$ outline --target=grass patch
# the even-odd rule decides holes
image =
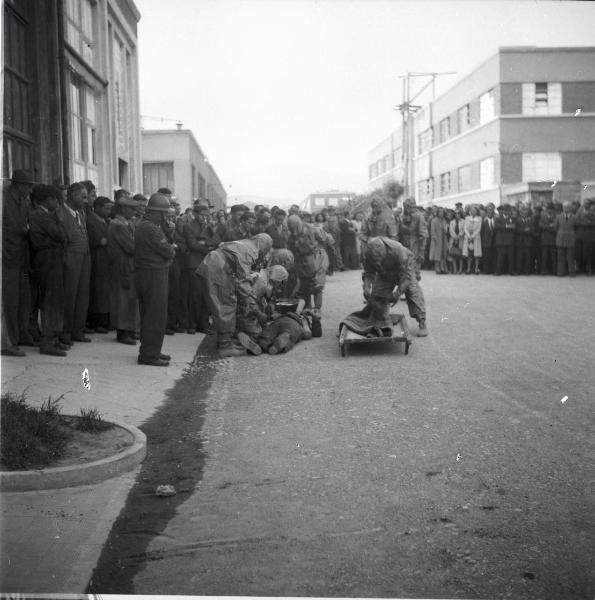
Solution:
[[[61,409],[60,405],[63,395],[55,399],[50,398],[39,408],[34,408],[26,404],[26,391],[18,395],[9,392],[1,395],[0,430],[0,461],[5,469],[12,470],[22,470],[45,467],[62,455],[71,435],[63,425],[63,419],[60,414]]]
[[[96,408],[86,409],[81,408],[80,411],[81,415],[76,420],[75,427],[82,431],[93,433],[107,430],[115,426],[111,423],[107,422],[102,419],[102,416]]]
[[[19,395],[9,392],[3,394],[0,398],[1,403],[0,428],[0,462],[4,470],[27,470],[44,468],[63,457],[68,444],[73,437],[75,430],[95,434],[112,428],[113,424],[103,420],[97,408],[81,409],[80,417],[62,416],[60,403],[64,394],[53,400],[50,396],[39,408],[30,406],[26,402],[26,390]]]

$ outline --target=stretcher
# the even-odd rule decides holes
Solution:
[[[369,334],[368,336],[361,335],[351,330],[344,324],[341,327],[339,334],[339,345],[342,357],[346,356],[348,346],[353,344],[390,343],[405,342],[405,355],[409,353],[409,348],[413,341],[410,333],[405,315],[395,313],[390,315],[393,324],[392,329],[392,335],[388,336],[382,336]]]

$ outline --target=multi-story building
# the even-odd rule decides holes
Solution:
[[[403,142],[402,130],[397,130],[369,153],[369,186],[374,189],[389,179],[404,181],[404,170],[410,160],[408,195],[414,195],[419,203],[452,206],[457,202],[478,203],[516,201],[577,199],[595,194],[595,47],[505,47],[409,119],[408,132],[413,143]]]
[[[304,199],[300,205],[301,208],[310,212],[315,212],[330,206],[339,207],[347,206],[352,202],[356,195],[355,193],[346,191],[336,190],[331,190],[327,191],[315,192],[310,194]]]
[[[210,205],[218,210],[226,207],[226,192],[214,168],[204,153],[190,130],[182,129],[181,123],[177,129],[143,130],[142,137],[143,193],[148,196],[163,186],[171,189],[183,209],[191,206],[194,199],[207,199]]]
[[[137,55],[137,24],[141,16],[132,0],[4,0],[3,31],[4,100],[2,176],[7,179],[15,169],[24,168],[33,171],[36,181],[49,183],[93,180],[100,194],[111,196],[114,189],[121,187],[138,192],[141,187],[140,126]]]

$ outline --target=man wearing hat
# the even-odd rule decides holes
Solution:
[[[135,332],[138,328],[139,318],[137,298],[134,279],[134,251],[135,247],[134,228],[132,221],[135,214],[137,203],[126,195],[120,195],[114,207],[114,217],[109,224],[107,234],[107,249],[109,260],[110,285],[109,300],[109,309],[111,326],[116,329],[116,338],[117,342],[128,345],[136,345]]]
[[[107,245],[108,241],[108,219],[114,203],[107,197],[97,197],[93,202],[93,210],[87,214],[87,230],[89,241],[91,260],[90,297],[88,315],[88,324],[98,333],[108,333],[110,305],[110,269]]]
[[[63,330],[64,308],[63,260],[66,233],[62,222],[57,219],[56,211],[62,191],[52,186],[36,185],[32,193],[36,206],[30,217],[30,229],[29,236],[32,253],[33,268],[39,287],[39,303],[41,318],[40,354],[65,357],[68,346],[61,343],[59,337]]]
[[[508,203],[498,207],[499,214],[495,219],[494,224],[496,232],[495,236],[496,254],[496,268],[495,275],[502,275],[504,270],[505,264],[509,275],[514,275],[514,245],[516,225],[515,219],[511,215],[511,207]]]
[[[10,185],[4,190],[2,205],[2,309],[6,323],[2,330],[2,355],[17,356],[25,356],[24,352],[18,347],[19,341],[29,338],[28,328],[30,305],[30,296],[29,277],[30,263],[28,249],[28,216],[31,204],[29,198],[34,184],[32,172],[23,170],[14,170]]]
[[[68,187],[67,198],[58,215],[63,222],[67,238],[64,262],[64,286],[65,298],[64,329],[61,340],[63,343],[71,345],[73,341],[80,342],[91,342],[90,338],[86,337],[84,331],[89,302],[90,268],[90,253],[84,208],[87,200],[87,191],[81,183],[73,183]]]
[[[135,283],[140,313],[140,346],[137,364],[155,366],[169,366],[170,356],[161,352],[167,324],[168,282],[169,266],[175,255],[176,245],[168,243],[164,231],[165,223],[169,209],[169,201],[163,194],[157,193],[151,196],[147,205],[145,215],[135,230],[134,269]]]
[[[204,280],[198,277],[195,273],[207,254],[218,247],[220,240],[216,233],[214,228],[209,222],[209,208],[199,201],[195,201],[193,208],[194,219],[186,223],[183,230],[187,251],[185,265],[190,283],[189,314],[189,333],[197,331],[204,333],[209,333],[209,311],[207,299],[207,291],[204,285]]]
[[[231,206],[229,218],[225,224],[225,231],[220,235],[221,239],[226,241],[229,236],[232,235],[231,231],[239,228],[240,220],[242,216],[245,212],[249,212],[249,208],[242,204],[236,204]]]

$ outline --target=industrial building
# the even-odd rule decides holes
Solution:
[[[141,15],[132,0],[6,0],[3,7],[4,69],[4,106],[2,140],[2,176],[6,181],[15,169],[31,169],[36,181],[46,183],[68,183],[84,180],[94,181],[99,194],[111,196],[115,189],[122,187],[134,192],[141,189],[140,125],[137,50],[137,25]]]
[[[369,187],[374,190],[389,179],[406,183],[406,195],[413,196],[423,205],[433,204],[451,207],[458,201],[464,204],[493,202],[578,199],[595,195],[595,47],[501,47],[499,51],[444,93],[405,120],[405,136],[402,128],[395,131],[369,152]]]
[[[218,210],[225,209],[227,194],[215,170],[193,135],[192,131],[185,129],[180,126],[175,129],[142,130],[143,194],[149,195],[162,187],[170,188],[183,209],[192,206],[193,200],[200,199],[208,200],[210,206]]]

